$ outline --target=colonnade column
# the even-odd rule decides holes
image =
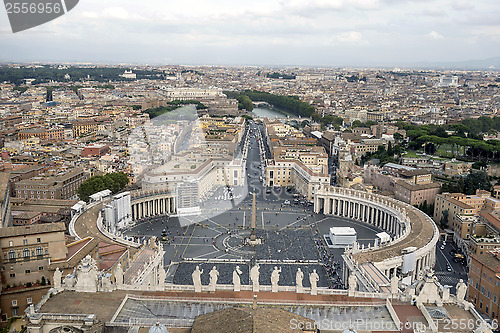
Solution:
[[[324,210],[323,208],[324,214],[329,214],[330,212],[330,198],[328,197],[327,196],[324,200]]]

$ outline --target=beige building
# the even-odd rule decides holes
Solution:
[[[275,159],[273,160],[268,160],[268,163],[266,167],[266,185],[271,187],[276,186],[280,187],[291,186],[295,187],[296,191],[304,196],[311,201],[315,192],[321,185],[330,185],[330,175],[325,172],[315,172],[309,167],[299,160],[293,159]]]
[[[64,233],[66,229],[64,223],[55,223],[51,224],[37,224],[29,226],[19,226],[0,229],[0,242],[2,266],[2,287],[17,285],[24,285],[28,283],[34,284],[42,278],[49,279],[51,274],[47,271],[50,260],[56,260],[65,258],[66,254],[65,237]]]
[[[495,198],[491,197],[490,192],[482,190],[478,190],[475,195],[466,195],[462,193],[445,193],[436,195],[436,201],[433,219],[439,224],[446,210],[448,213],[448,226],[453,232],[455,241],[466,251],[468,250],[467,240],[474,234],[485,235],[479,226],[475,232],[474,224],[470,217],[477,216],[480,212],[485,213],[498,212],[500,209],[500,200]]]
[[[443,216],[444,211],[448,211],[448,227],[454,232],[456,236],[462,239],[466,239],[472,230],[472,223],[459,220],[457,216],[470,215],[477,215],[478,209],[464,202],[465,195],[461,193],[444,193],[436,195],[434,214],[433,218],[436,223],[440,223]]]
[[[466,174],[471,170],[472,164],[473,163],[469,163],[449,162],[445,162],[444,167],[445,176],[446,175],[451,177],[456,176],[458,176]]]
[[[267,135],[267,139],[271,152],[271,158],[266,161],[266,173],[265,182],[266,186],[273,187],[280,187],[293,186],[301,194],[310,200],[312,200],[314,194],[320,185],[330,185],[330,176],[328,173],[328,156],[324,147],[316,146],[317,141],[312,138],[306,138],[303,133],[288,125],[278,120],[274,120],[264,119],[264,128]]]
[[[12,225],[12,220],[10,202],[10,187],[9,183],[10,179],[10,173],[0,173],[0,216],[1,220],[0,221],[0,228],[8,227]]]
[[[34,199],[71,199],[76,197],[78,188],[89,176],[82,168],[79,167],[58,175],[45,177],[41,176],[19,181],[14,186],[14,191],[17,198]]]
[[[412,183],[402,180],[396,180],[394,190],[395,198],[411,205],[419,205],[425,202],[428,204],[433,204],[435,197],[441,190],[440,184],[436,183],[430,183],[418,184]]]
[[[393,194],[395,198],[412,205],[419,205],[425,202],[428,204],[433,204],[435,199],[435,195],[439,193],[441,189],[440,184],[432,182],[432,177],[430,172],[426,170],[413,168],[392,163],[388,163],[381,169],[374,167],[368,167],[364,173],[364,181],[377,187],[381,193]]]
[[[467,297],[467,300],[471,302],[479,312],[480,312],[495,320],[499,320],[500,304],[500,255],[498,249],[480,254],[473,254],[471,261],[469,273],[469,285]]]

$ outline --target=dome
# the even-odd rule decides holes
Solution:
[[[161,324],[158,321],[156,324],[152,326],[149,330],[149,333],[169,333],[165,325]]]

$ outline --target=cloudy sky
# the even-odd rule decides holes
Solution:
[[[343,66],[395,65],[415,62],[458,61],[500,56],[500,0],[254,0],[250,1],[232,0],[80,0],[79,4],[67,14],[42,26],[12,34],[5,9],[0,9],[0,61],[59,61],[170,64],[282,65]]]

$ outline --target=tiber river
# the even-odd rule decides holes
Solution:
[[[252,112],[254,114],[259,117],[264,118],[286,118],[288,115],[293,116],[283,111],[278,110],[274,109],[271,109],[267,107],[261,106],[263,107],[254,108]]]

